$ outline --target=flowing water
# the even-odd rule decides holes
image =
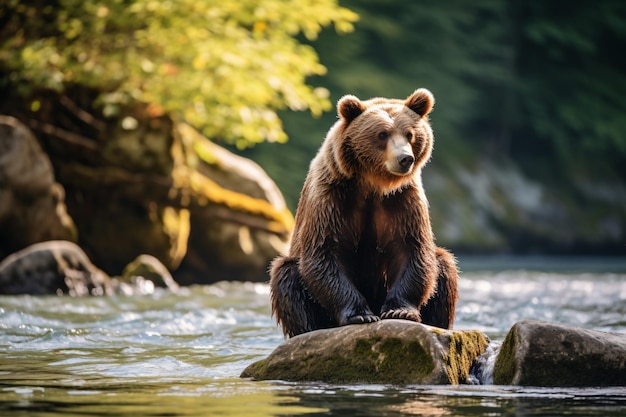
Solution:
[[[317,383],[255,382],[237,377],[247,365],[268,355],[284,339],[270,316],[268,285],[249,283],[220,283],[213,285],[186,288],[177,293],[158,291],[149,296],[124,296],[83,298],[18,296],[0,296],[0,416],[110,415],[115,416],[262,416],[297,415],[332,416],[626,416],[626,387],[571,389],[498,386],[492,385],[432,386],[332,385]],[[496,349],[510,327],[520,319],[539,319],[606,331],[626,333],[626,259],[617,262],[549,261],[511,260],[485,268],[483,261],[461,259],[463,270],[455,329],[480,329],[490,336]]]

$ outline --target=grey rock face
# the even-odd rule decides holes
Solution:
[[[590,386],[626,386],[626,335],[609,333],[559,324],[530,320],[525,320],[515,324],[508,333],[497,357],[494,370],[494,383],[504,385],[549,386],[575,386],[579,387]]]

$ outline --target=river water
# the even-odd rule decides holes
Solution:
[[[498,386],[492,385],[432,386],[331,385],[316,383],[257,382],[238,378],[247,365],[268,355],[284,339],[270,315],[268,285],[252,283],[219,283],[214,285],[185,288],[177,293],[161,290],[149,296],[124,296],[87,298],[15,296],[0,296],[0,416],[58,416],[62,415],[117,416],[277,416],[288,415],[341,416],[626,416],[626,387],[571,389]],[[493,340],[496,347],[513,324],[520,319],[539,319],[606,331],[626,333],[626,260],[544,260],[499,258],[494,260],[461,259],[462,276],[455,329],[481,329]]]

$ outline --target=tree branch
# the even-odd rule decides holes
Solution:
[[[55,137],[64,141],[91,151],[98,151],[99,149],[98,145],[92,140],[83,136],[60,128],[48,123],[38,121],[34,119],[29,119],[29,126],[33,129]]]
[[[62,105],[67,109],[73,113],[76,117],[85,123],[92,126],[98,130],[102,132],[106,129],[106,124],[89,113],[80,107],[66,95],[62,95],[59,100]]]

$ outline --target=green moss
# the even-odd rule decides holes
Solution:
[[[266,359],[252,364],[242,373],[242,377],[251,377],[262,380],[269,379],[274,379],[300,381],[323,381],[331,383],[368,383],[397,384],[420,383],[435,370],[435,364],[429,353],[416,341],[406,342],[399,339],[385,339],[382,343],[380,338],[357,340],[350,356],[313,354],[306,356],[295,363],[289,360],[281,360],[271,363]]]
[[[243,378],[247,378],[249,377],[257,379],[266,379],[262,377],[267,373],[267,358],[253,363],[246,368],[240,376]]]
[[[327,358],[326,368],[323,372],[325,381],[334,382],[360,382],[401,384],[410,383],[418,383],[432,372],[435,366],[433,360],[418,341],[406,342],[396,338],[386,339],[381,343],[379,338],[373,339],[361,339],[356,341],[352,356],[347,362],[345,358]]]
[[[295,362],[291,355],[282,354],[269,365],[262,363],[254,364],[247,369],[256,379],[275,379],[305,381],[322,381],[333,383],[428,384],[458,384],[467,382],[470,370],[476,357],[484,352],[488,344],[488,339],[482,332],[474,331],[451,332],[446,330],[432,329],[432,333],[443,335],[443,340],[450,340],[449,353],[443,360],[447,373],[440,372],[435,359],[419,340],[406,340],[399,338],[385,338],[377,337],[357,339],[353,341],[353,348],[349,351],[338,350],[333,352],[329,351],[325,354],[317,352],[307,354],[301,350]]]
[[[404,342],[399,339],[387,339],[381,344],[379,349],[382,359],[378,368],[378,373],[387,381],[393,383],[415,383],[427,377],[436,368],[432,357],[423,347],[418,341]]]
[[[515,359],[516,333],[515,327],[513,327],[507,335],[499,351],[494,367],[494,383],[500,385],[508,385],[512,384],[515,373]]]
[[[310,366],[306,373],[310,379],[318,380],[334,383],[359,382],[379,382],[379,377],[376,364],[378,356],[373,347],[381,340],[377,337],[372,339],[360,339],[356,341],[352,356],[348,358],[334,355],[320,358],[318,355],[312,355],[309,361]]]
[[[372,348],[374,343],[378,342],[381,339],[377,338],[373,338],[371,339],[360,339],[356,341],[354,351],[355,356],[360,358],[367,357],[371,354]]]
[[[480,332],[476,331],[466,331],[462,332],[452,332],[450,336],[450,342],[448,356],[445,358],[447,371],[451,384],[466,383],[469,377],[469,373],[472,365],[477,356],[484,352],[488,344],[487,338]]]

